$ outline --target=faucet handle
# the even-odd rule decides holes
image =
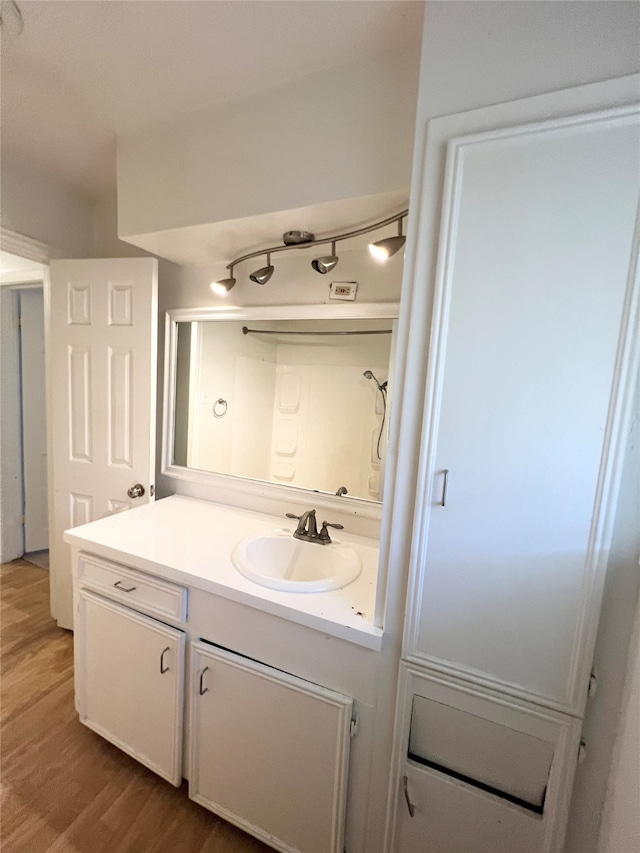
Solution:
[[[331,528],[340,530],[344,529],[344,525],[337,523],[330,523],[323,520],[320,532],[318,534],[318,540],[325,544],[331,543],[331,539],[327,528],[331,527]]]

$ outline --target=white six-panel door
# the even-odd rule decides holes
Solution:
[[[157,260],[150,258],[53,261],[51,267],[49,327],[49,374],[53,484],[53,498],[50,548],[52,613],[62,627],[73,628],[72,580],[70,548],[61,540],[64,530],[149,501],[154,483],[157,320]],[[128,497],[129,488],[140,483],[145,493],[137,498]]]

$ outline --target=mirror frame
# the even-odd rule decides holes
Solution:
[[[338,497],[327,493],[290,485],[226,474],[217,473],[175,465],[173,461],[174,433],[174,404],[176,388],[176,374],[178,323],[184,322],[213,320],[222,321],[310,320],[381,319],[397,320],[399,316],[399,302],[318,304],[249,307],[231,306],[186,309],[182,308],[170,309],[165,313],[164,371],[162,441],[161,473],[165,476],[190,483],[217,488],[233,495],[234,500],[243,495],[249,495],[295,502],[302,506],[311,505],[373,519],[380,520],[382,513],[382,501],[375,501],[364,498],[345,496]]]

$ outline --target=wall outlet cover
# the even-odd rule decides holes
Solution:
[[[329,298],[334,300],[351,301],[355,301],[358,286],[358,282],[331,282],[330,289]]]

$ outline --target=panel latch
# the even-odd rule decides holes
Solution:
[[[354,709],[352,716],[350,724],[350,737],[352,738],[356,736],[358,732],[359,728],[359,717],[358,713]]]

